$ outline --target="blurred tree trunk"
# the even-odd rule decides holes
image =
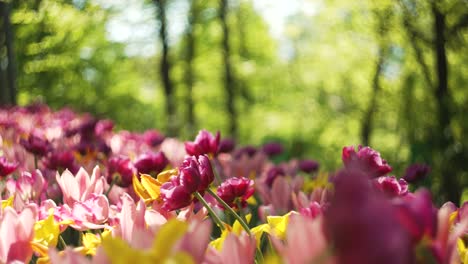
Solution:
[[[160,65],[160,72],[166,99],[166,107],[167,123],[166,127],[168,136],[176,136],[178,126],[176,118],[175,98],[174,89],[172,82],[170,78],[170,72],[171,66],[169,58],[168,32],[167,28],[166,5],[166,0],[154,0],[160,25],[159,30],[159,36],[161,43],[162,47],[162,51]]]
[[[241,63],[250,59],[249,52],[247,44],[246,39],[248,33],[247,31],[249,26],[246,17],[246,5],[251,6],[251,1],[239,1],[237,11],[236,9],[237,27],[237,31],[239,42],[239,58],[241,59]],[[237,88],[239,95],[245,102],[242,109],[243,113],[249,112],[250,106],[252,106],[254,103],[253,97],[250,91],[248,83],[248,77],[243,73],[241,67],[241,73],[236,75]]]
[[[236,138],[238,129],[237,124],[237,112],[235,106],[235,85],[232,67],[230,58],[231,54],[231,50],[230,43],[229,39],[230,33],[227,21],[228,7],[228,0],[220,0],[219,11],[219,18],[222,28],[223,33],[222,40],[222,54],[224,66],[224,85],[226,93],[226,107],[228,112],[229,124],[229,132],[230,136]]]
[[[196,45],[195,26],[198,20],[198,14],[199,12],[197,4],[197,0],[191,0],[190,4],[190,8],[188,16],[188,24],[186,30],[186,59],[185,82],[187,90],[186,98],[187,110],[186,116],[187,122],[187,126],[186,130],[188,135],[192,136],[195,132],[196,125],[196,121],[194,111],[193,86],[194,88],[195,80],[194,61]]]
[[[378,40],[378,46],[377,61],[375,65],[375,68],[372,79],[372,93],[370,102],[365,112],[361,129],[361,141],[364,146],[370,146],[370,139],[373,127],[374,115],[377,109],[377,102],[381,88],[380,78],[382,74],[383,68],[388,51],[388,40],[387,42],[386,37],[388,30],[388,25],[387,21],[391,15],[391,10],[385,10],[380,12],[376,11],[374,12],[377,22],[377,27],[376,31]]]
[[[0,104],[3,105],[16,105],[16,69],[15,58],[13,46],[13,31],[12,26],[10,20],[10,8],[8,3],[4,2],[0,2],[0,10],[2,18],[1,20],[0,47],[1,55],[0,59],[1,63],[0,68],[1,73],[0,74],[1,93]],[[6,53],[6,57],[2,56]],[[4,66],[6,61],[6,69]]]
[[[438,125],[437,134],[437,145],[436,152],[442,152],[435,155],[442,154],[441,165],[441,188],[447,199],[455,203],[459,202],[461,195],[460,189],[457,182],[457,174],[451,169],[453,165],[449,154],[447,150],[453,145],[453,136],[450,126],[451,120],[450,105],[451,103],[448,85],[448,66],[445,35],[447,31],[446,20],[446,16],[440,9],[436,2],[432,2],[433,27],[434,37],[435,65],[435,70],[437,78],[436,86],[434,90],[434,94],[438,111],[437,116]]]

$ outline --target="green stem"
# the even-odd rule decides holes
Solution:
[[[247,223],[247,219],[246,219],[245,215],[242,210],[242,206],[240,201],[239,199],[235,199],[238,201],[236,201],[237,209],[238,207],[240,217],[246,222],[244,223]]]
[[[230,206],[225,202],[212,190],[208,188],[207,187],[207,192],[215,198],[219,203],[223,205],[223,207],[233,215],[239,222],[246,232],[250,235],[251,235],[250,229],[246,223]]]
[[[37,171],[38,167],[38,160],[37,155],[34,155],[34,162],[35,168]]]
[[[61,235],[59,235],[59,240],[63,248],[62,247],[63,251],[66,247],[68,245],[66,243]]]
[[[221,220],[216,214],[199,192],[195,192],[195,195],[197,199],[201,202],[208,211],[214,221],[218,226],[221,230],[224,230],[224,225],[223,225]]]
[[[105,194],[105,196],[109,198],[108,196],[113,186],[115,185],[116,181],[116,177],[114,177],[111,182],[109,187]]]

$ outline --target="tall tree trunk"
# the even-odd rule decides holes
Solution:
[[[386,37],[388,30],[386,22],[391,15],[391,10],[385,10],[380,12],[375,11],[375,15],[377,22],[377,27],[376,31],[378,36],[378,48],[377,61],[375,66],[375,70],[373,74],[372,81],[372,93],[370,102],[365,112],[361,129],[361,140],[363,145],[368,146],[370,143],[370,139],[373,127],[374,115],[377,109],[377,101],[381,87],[380,79],[382,74],[384,64],[388,48]]]
[[[364,146],[369,146],[370,142],[370,138],[373,126],[373,120],[374,114],[376,110],[379,91],[381,90],[381,86],[380,79],[382,71],[385,58],[385,47],[380,46],[378,51],[378,55],[374,73],[373,72],[372,85],[372,91],[371,100],[365,113],[361,130],[361,141]]]
[[[219,13],[219,17],[221,24],[223,33],[222,42],[222,54],[224,66],[224,85],[226,93],[226,107],[228,112],[229,120],[229,132],[230,136],[235,138],[237,135],[237,114],[235,106],[235,86],[234,79],[230,57],[231,50],[230,49],[229,35],[230,33],[229,28],[227,23],[228,5],[228,0],[220,0]]]
[[[461,195],[461,191],[457,183],[457,175],[452,169],[452,161],[446,150],[452,145],[453,138],[450,126],[450,121],[451,117],[450,110],[450,96],[448,86],[448,64],[446,50],[446,41],[445,36],[447,28],[446,25],[446,17],[439,8],[435,0],[432,4],[434,39],[435,61],[435,70],[437,77],[436,88],[434,91],[438,112],[437,118],[438,122],[438,126],[436,140],[437,147],[434,149],[435,155],[442,155],[441,162],[441,172],[440,170],[442,191],[447,199],[458,204]]]
[[[187,134],[192,136],[195,132],[196,122],[194,110],[193,90],[194,82],[195,82],[194,61],[196,45],[195,30],[195,25],[198,19],[198,15],[197,0],[192,0],[188,16],[188,23],[186,31],[186,39],[187,43],[186,52],[186,61],[185,82],[187,90],[186,97],[187,110],[186,114],[187,124]]]
[[[1,96],[2,94],[1,102],[2,104],[15,105],[16,103],[16,70],[15,57],[13,47],[13,31],[12,26],[10,20],[10,8],[8,3],[4,2],[0,2],[0,10],[2,18],[2,24],[1,37],[2,41],[0,47],[2,49],[6,49],[6,57],[7,65],[6,69],[1,69],[2,73],[1,82],[2,87]],[[0,59],[5,60],[4,57]]]
[[[172,82],[170,78],[170,72],[171,66],[169,58],[168,34],[167,31],[166,3],[166,0],[154,0],[156,7],[158,17],[160,22],[159,35],[162,47],[162,52],[160,64],[160,72],[162,80],[165,95],[166,99],[166,110],[167,122],[166,126],[167,130],[167,134],[170,136],[176,136],[178,126],[176,118],[175,100],[174,89]]]

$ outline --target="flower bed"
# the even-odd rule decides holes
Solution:
[[[468,203],[458,207],[449,202],[438,208],[432,203],[430,191],[423,189],[410,192],[409,185],[425,176],[431,169],[421,164],[410,166],[403,177],[388,176],[392,169],[378,152],[368,147],[343,147],[343,169],[332,173],[319,172],[319,164],[312,160],[292,160],[278,164],[272,163],[271,158],[283,152],[282,146],[272,142],[261,147],[237,146],[232,141],[202,129],[193,142],[182,142],[173,138],[166,138],[155,129],[140,133],[114,131],[112,121],[97,119],[89,115],[79,115],[67,109],[54,112],[44,106],[27,107],[0,110],[1,155],[0,160],[0,192],[2,200],[0,214],[0,263],[24,262],[53,263],[162,263],[171,261],[177,263],[453,263],[468,263]]]

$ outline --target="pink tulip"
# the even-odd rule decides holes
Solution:
[[[103,193],[105,182],[104,178],[101,177],[100,170],[97,165],[93,170],[91,177],[89,175],[82,167],[74,177],[69,170],[65,170],[60,176],[57,172],[56,180],[62,190],[63,198],[64,203],[73,208],[74,202],[83,202],[91,197],[92,194],[98,195]]]
[[[256,248],[256,242],[255,237],[247,235],[244,231],[238,236],[232,233],[229,233],[226,238],[220,252],[213,248],[209,248],[206,254],[204,264],[237,264],[254,263],[255,252]]]
[[[314,219],[307,218],[303,216],[293,214],[287,227],[285,244],[277,238],[273,236],[271,240],[275,248],[286,263],[294,264],[309,263],[336,263],[333,257],[328,255],[327,248],[329,244],[323,232],[323,218],[321,217]]]
[[[33,204],[26,206],[19,215],[12,207],[6,207],[0,217],[0,263],[22,262],[27,263],[31,259],[32,253],[32,248],[30,242],[32,241],[34,234],[34,226],[37,216],[37,207]]]

